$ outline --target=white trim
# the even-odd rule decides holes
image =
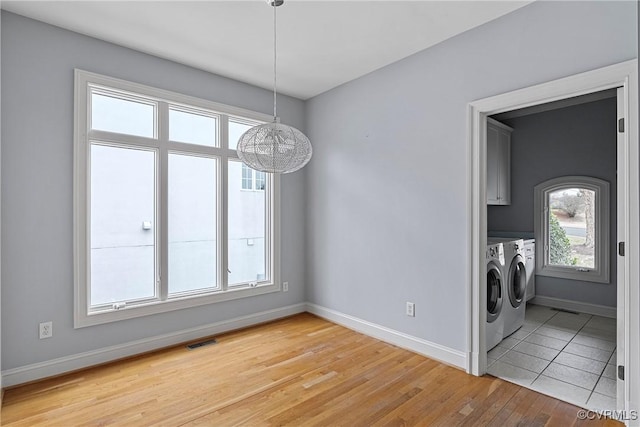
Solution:
[[[625,185],[624,223],[625,227],[623,236],[617,238],[626,242],[625,270],[618,280],[618,292],[626,295],[627,304],[617,317],[620,330],[624,330],[624,340],[619,345],[624,348],[624,357],[626,361],[624,386],[625,390],[624,406],[625,410],[636,409],[640,399],[640,244],[640,202],[640,171],[638,137],[638,59],[628,61],[534,86],[476,101],[469,103],[468,129],[469,147],[469,174],[470,178],[468,195],[472,212],[469,224],[469,242],[471,246],[470,281],[467,298],[471,306],[468,332],[469,356],[468,370],[475,375],[483,375],[486,370],[486,345],[484,338],[485,311],[482,307],[483,297],[486,298],[486,265],[484,261],[487,225],[486,210],[486,116],[618,87],[624,87],[626,131],[621,149],[625,153],[622,175],[617,178]]]
[[[617,316],[616,311],[617,311],[616,307],[612,307],[563,299],[537,295],[528,303],[549,307],[568,310],[588,314],[601,316],[615,319]]]
[[[616,235],[623,235],[629,227],[629,219],[627,215],[627,208],[628,204],[626,187],[628,183],[624,179],[618,181],[617,192],[617,226]],[[626,170],[627,164],[625,160],[629,155],[628,132],[617,132],[617,145],[625,147],[627,151],[617,150],[617,176],[628,177]],[[617,334],[616,365],[625,367],[628,354],[626,346],[629,341],[625,335],[629,330],[617,328]],[[628,304],[632,303],[629,296],[630,288],[625,286],[623,290],[617,289],[617,318],[628,319]],[[621,381],[616,381],[616,409],[622,410],[626,407],[634,407],[624,402],[624,395],[629,396],[628,386]],[[627,96],[624,88],[618,88],[616,92],[617,109],[616,120],[626,117],[628,113],[625,105]],[[617,278],[617,283],[626,283],[624,276],[629,271],[628,257],[616,256]]]
[[[371,322],[311,303],[307,303],[307,311],[318,316],[366,335],[428,357],[464,370],[467,364],[467,358],[465,352],[459,351],[376,324]]]
[[[152,351],[214,335],[271,321],[304,312],[306,307],[305,302],[293,305],[278,308],[214,323],[121,344],[41,362],[2,371],[2,382],[4,387],[16,385],[81,369]]]
[[[80,73],[85,82],[91,82],[95,87],[106,86],[109,91],[119,90],[145,96],[151,98],[158,100],[163,100],[170,99],[173,104],[182,104],[189,107],[198,107],[208,111],[213,111],[233,116],[239,116],[244,119],[255,120],[262,122],[271,122],[273,119],[273,115],[261,113],[246,109],[216,102],[171,91],[157,88],[129,81],[103,75],[79,69],[75,69],[75,73]]]
[[[258,283],[239,284],[232,289],[228,286],[226,268],[228,264],[227,241],[228,161],[239,160],[235,149],[229,151],[221,138],[217,147],[170,141],[168,124],[170,107],[177,105],[181,108],[199,109],[218,120],[218,137],[226,137],[228,133],[227,119],[231,117],[242,116],[247,122],[272,120],[272,116],[156,88],[75,69],[74,101],[74,236],[74,328],[78,328],[197,306],[280,291],[280,218],[279,177],[267,174],[267,211],[269,261],[268,266],[268,279]],[[156,153],[156,166],[155,225],[155,247],[156,283],[155,296],[146,301],[136,301],[119,309],[108,307],[91,309],[89,292],[90,274],[90,251],[88,245],[90,234],[90,145],[101,143],[151,150]],[[168,156],[172,153],[215,158],[218,162],[218,235],[223,237],[218,240],[217,279],[222,289],[209,292],[195,293],[168,297],[168,199]],[[140,102],[147,102],[155,106],[154,136],[149,138],[124,135],[107,131],[90,130],[91,105],[90,96],[93,90],[116,94],[123,93],[123,98],[132,98]]]
[[[253,326],[304,312],[308,312],[376,339],[389,343],[461,369],[466,369],[467,357],[465,353],[370,322],[330,309],[311,303],[301,303],[256,313],[210,324],[103,348],[19,367],[2,371],[2,382],[5,387],[13,386],[62,374],[164,348],[242,328]]]
[[[170,299],[162,301],[155,301],[145,304],[139,304],[134,306],[130,306],[117,310],[112,310],[101,312],[94,312],[77,319],[73,328],[79,328],[135,318],[160,313],[227,301],[243,298],[256,296],[280,291],[279,281],[274,283],[252,287],[245,287],[216,292],[208,294],[203,294],[187,295],[183,297],[174,297]]]
[[[514,130],[514,129],[507,125],[496,120],[492,118],[488,117],[486,121],[497,127],[508,131],[511,132],[515,131]]]
[[[0,374],[0,408],[2,407],[4,392],[2,378]],[[1,266],[2,262],[1,249],[1,244],[0,246],[0,294],[1,296],[2,281]],[[0,107],[0,166],[1,164],[1,154],[2,148],[1,133],[1,118],[2,116]],[[1,331],[0,334],[0,355],[2,354],[1,335]],[[2,188],[1,181],[2,181],[1,176],[1,166],[0,169],[0,189]],[[0,212],[2,212],[1,205],[1,201],[2,199],[0,190]],[[1,218],[1,213],[0,215],[0,224],[2,224]],[[0,242],[2,241],[1,236],[1,230],[0,233]],[[0,71],[1,69],[1,61],[0,59]],[[1,70],[0,72],[0,82],[1,80]],[[1,299],[0,297],[0,308],[1,306]],[[0,321],[0,330],[2,330]],[[1,356],[0,358],[0,367],[1,365]],[[0,1],[0,9],[1,7],[1,0]],[[0,319],[2,317],[0,312]],[[1,28],[0,30],[0,36],[1,34]],[[0,44],[1,46],[1,39]]]

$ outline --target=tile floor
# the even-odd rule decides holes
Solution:
[[[575,314],[553,310],[547,307],[528,304],[526,310],[525,325],[487,353],[489,374],[585,408],[595,410],[616,409],[616,320],[588,314]]]

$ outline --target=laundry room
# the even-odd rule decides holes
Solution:
[[[616,408],[616,327],[618,242],[617,237],[617,92],[615,88],[582,96],[493,115],[487,119],[487,373],[571,402],[594,408]]]

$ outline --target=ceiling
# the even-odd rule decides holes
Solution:
[[[278,91],[301,99],[307,99],[408,56],[526,5],[528,1],[327,1],[289,0],[277,9],[278,57]],[[265,88],[273,88],[273,9],[263,0],[230,1],[1,1],[2,9],[120,45]]]

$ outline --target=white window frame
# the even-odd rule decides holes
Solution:
[[[542,276],[601,283],[610,283],[610,258],[609,235],[610,202],[609,183],[603,180],[586,176],[565,176],[548,180],[535,186],[534,191],[534,210],[535,214],[534,229],[536,244],[536,274]],[[572,188],[584,188],[595,192],[595,243],[594,247],[595,257],[594,268],[590,269],[578,266],[567,266],[553,265],[549,263],[549,197],[551,193],[561,190]]]
[[[266,237],[268,251],[267,264],[268,280],[228,286],[227,214],[228,160],[238,160],[237,151],[228,147],[228,121],[230,116],[250,121],[265,122],[272,120],[272,116],[218,103],[76,69],[75,73],[74,136],[74,327],[78,328],[181,309],[280,291],[280,178],[278,174],[267,174],[266,216],[267,226],[271,231]],[[135,304],[117,304],[98,310],[91,310],[90,297],[90,149],[91,141],[114,145],[130,146],[156,151],[158,165],[155,226],[157,251],[156,255],[157,265],[156,298]],[[218,159],[218,241],[218,258],[221,289],[202,293],[190,293],[167,296],[168,284],[162,279],[168,277],[167,204],[167,171],[168,153],[178,153],[204,156]],[[153,139],[90,129],[91,90],[97,89],[113,93],[119,93],[156,104],[155,133]],[[170,106],[199,110],[206,114],[214,114],[218,119],[218,148],[169,140],[168,115]]]

